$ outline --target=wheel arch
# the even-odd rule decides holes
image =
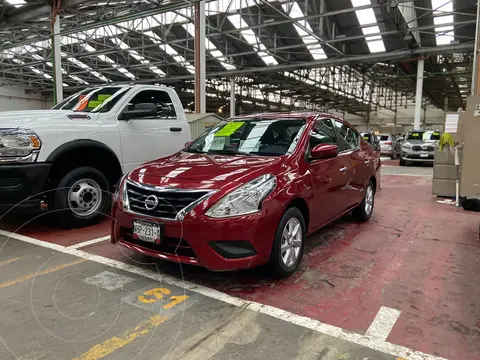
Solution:
[[[114,151],[108,146],[98,141],[89,139],[77,139],[63,144],[57,148],[47,157],[46,162],[53,164],[50,176],[50,181],[55,182],[60,175],[76,167],[85,166],[91,166],[103,172],[107,177],[112,187],[122,175],[122,169],[120,161]]]
[[[302,214],[304,218],[306,228],[307,232],[308,232],[310,221],[310,212],[307,201],[304,199],[300,197],[296,197],[289,202],[288,205],[285,210],[286,211],[291,208],[298,208]]]

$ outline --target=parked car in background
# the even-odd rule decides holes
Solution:
[[[433,164],[435,150],[438,149],[438,144],[441,134],[438,130],[414,130],[407,133],[404,140],[401,145],[400,166],[405,166],[408,162],[412,162]]]
[[[379,156],[348,123],[332,115],[312,113],[292,113],[288,114],[261,114],[236,117],[216,126],[175,154],[145,164],[122,177],[114,198],[111,241],[132,250],[161,259],[201,266],[218,271],[257,267],[267,263],[281,278],[293,274],[301,262],[307,235],[351,211],[358,220],[367,221],[372,215],[380,165]]]
[[[380,142],[378,138],[375,133],[370,131],[365,131],[367,132],[362,132],[361,134],[363,138],[375,151],[379,152],[381,151]]]
[[[56,217],[60,226],[79,227],[93,224],[104,218],[111,208],[111,192],[123,173],[131,170],[148,161],[177,152],[191,139],[190,128],[179,97],[173,88],[149,85],[107,85],[85,89],[72,95],[49,110],[8,111],[0,113],[0,210],[5,211],[40,211],[41,200],[45,202]]]
[[[397,150],[397,140],[394,134],[378,134],[377,137],[379,141],[380,145],[380,154],[388,156],[392,159],[396,158],[398,153]]]

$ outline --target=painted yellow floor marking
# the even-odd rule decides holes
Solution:
[[[163,306],[163,309],[167,310],[175,306],[188,298],[190,296],[184,295],[180,296],[171,296],[170,299],[173,300],[169,303]]]
[[[10,259],[0,262],[0,267],[2,267],[19,260],[25,258],[25,256],[20,256],[22,257],[18,257]]]
[[[143,303],[153,303],[164,298],[163,294],[164,295],[168,295],[172,292],[167,288],[155,288],[144,292],[143,295],[138,296],[138,300]],[[162,306],[165,311],[175,306],[189,298],[190,297],[186,295],[178,296],[173,295],[168,298],[172,301]]]
[[[169,318],[158,315],[154,315],[145,322],[139,325],[132,330],[128,330],[118,337],[116,336],[109,339],[104,342],[93,347],[88,351],[79,357],[72,360],[96,360],[101,359],[112,353],[118,349],[134,341],[138,337],[146,334],[167,320]]]
[[[26,281],[30,280],[36,277],[48,274],[67,268],[87,261],[86,259],[77,259],[77,260],[46,269],[41,271],[28,274],[15,279],[0,284],[0,289],[1,289]]]

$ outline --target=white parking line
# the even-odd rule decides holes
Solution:
[[[106,236],[90,240],[83,242],[67,247],[67,249],[78,249],[91,245],[101,242],[106,241],[111,239],[110,235]]]
[[[366,333],[367,337],[368,336],[374,337],[380,340],[385,341],[390,333],[401,312],[399,310],[382,306],[376,316]]]
[[[338,338],[381,352],[406,359],[415,360],[447,360],[447,359],[427,354],[387,342],[375,336],[369,336],[365,334],[352,333],[341,328],[270,306],[232,296],[210,288],[187,281],[179,279],[118,261],[100,256],[87,253],[81,250],[66,247],[46,242],[36,239],[2,230],[0,230],[0,235],[19,240],[28,243],[48,248],[53,250],[85,259],[157,281],[180,287],[203,295],[210,298],[240,307],[244,307],[253,311],[267,315],[331,336]]]

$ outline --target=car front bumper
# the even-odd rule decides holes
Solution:
[[[402,150],[401,155],[402,160],[403,160],[411,162],[426,162],[430,163],[430,162],[434,163],[434,152],[420,152],[408,151]]]
[[[33,210],[38,210],[40,207],[40,201],[43,194],[42,193],[46,188],[47,181],[51,168],[51,164],[45,163],[38,163],[34,164],[0,164],[0,211],[4,212],[10,210],[14,211]]]
[[[187,216],[183,221],[179,221],[154,219],[124,211],[118,208],[118,203],[114,203],[112,211],[113,220],[111,231],[111,242],[152,257],[185,264],[198,265],[213,271],[222,271],[242,269],[255,267],[265,264],[269,259],[278,224],[280,220],[276,214],[267,215],[265,209],[260,213],[223,219],[214,219],[202,215],[195,218]],[[133,220],[151,220],[163,227],[161,243],[157,244],[145,242],[132,238]]]

